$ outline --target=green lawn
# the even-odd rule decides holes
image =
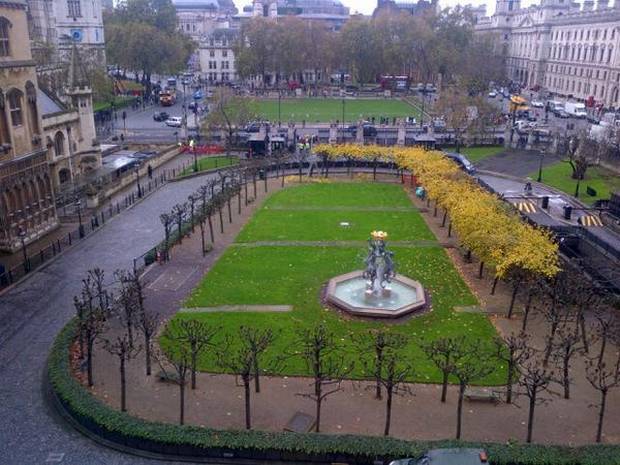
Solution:
[[[414,380],[436,382],[440,381],[439,373],[421,351],[419,341],[438,337],[463,335],[474,340],[490,341],[496,333],[488,318],[479,314],[453,312],[455,306],[475,305],[477,301],[462,280],[443,249],[437,246],[390,247],[395,253],[398,272],[420,281],[430,295],[431,311],[397,325],[341,318],[334,310],[324,308],[320,299],[322,287],[333,276],[362,268],[366,251],[365,247],[321,245],[262,245],[238,242],[251,240],[307,240],[310,235],[324,241],[339,236],[341,230],[333,225],[337,215],[350,215],[362,213],[371,219],[378,214],[378,208],[399,206],[400,210],[386,211],[376,221],[361,219],[359,227],[349,229],[351,239],[367,240],[370,226],[386,230],[394,236],[406,240],[432,239],[432,234],[415,210],[403,211],[402,207],[412,205],[399,185],[352,183],[348,184],[320,184],[291,187],[272,196],[240,235],[237,243],[227,250],[184,304],[188,307],[200,307],[239,304],[294,305],[291,313],[197,312],[177,314],[174,318],[196,318],[220,327],[219,335],[236,334],[241,325],[272,329],[277,335],[277,340],[267,354],[267,360],[275,360],[281,354],[293,350],[298,329],[322,322],[336,334],[343,356],[358,361],[352,377],[364,377],[358,354],[351,341],[352,335],[365,333],[369,329],[385,326],[409,336],[412,342],[406,347],[407,354],[415,368]],[[290,358],[280,372],[289,375],[305,375],[307,371],[302,359]],[[213,356],[206,355],[199,360],[200,368],[205,371],[220,371]],[[484,380],[484,384],[501,384],[504,371],[498,366],[497,371]],[[294,213],[295,217],[287,221],[276,215]],[[316,215],[321,205],[325,208],[323,220]],[[394,214],[402,215],[396,220],[391,219]],[[361,211],[368,203],[371,210]]]
[[[609,199],[612,192],[620,190],[620,176],[604,168],[595,166],[588,168],[585,178],[580,184],[580,192],[579,199],[588,204],[593,204],[596,200],[603,199]],[[542,182],[574,196],[577,181],[571,178],[572,170],[569,164],[565,162],[559,162],[543,168],[542,177]],[[587,185],[598,191],[596,196],[588,196],[586,192]],[[529,175],[532,179],[537,179],[539,173],[536,172]]]
[[[236,165],[239,163],[239,159],[237,157],[217,156],[205,156],[198,159],[198,171],[202,171]],[[179,176],[190,174],[194,172],[194,167],[193,163],[181,172]]]
[[[341,99],[294,99],[281,101],[281,122],[291,121],[298,122],[304,121],[313,123],[318,122],[342,121],[343,107]],[[409,104],[401,100],[385,99],[345,99],[345,122],[355,122],[361,119],[371,120],[374,115],[378,124],[380,117],[399,118],[410,116],[419,118],[419,111]],[[278,100],[261,99],[257,101],[258,111],[260,116],[272,122],[278,122]]]

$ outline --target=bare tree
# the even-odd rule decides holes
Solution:
[[[115,270],[114,276],[116,281],[120,284],[119,291],[115,306],[115,312],[124,327],[128,337],[129,343],[132,347],[134,343],[133,328],[135,324],[136,314],[139,310],[139,305],[135,287],[135,282],[133,277],[133,273],[126,270]],[[139,278],[137,280],[139,286]]]
[[[195,207],[196,203],[199,198],[198,195],[194,194],[190,194],[188,197],[188,207],[190,214],[190,220],[192,233],[194,232],[195,222]]]
[[[599,345],[598,363],[602,365],[609,341],[620,334],[620,321],[614,312],[608,307],[597,308],[595,312],[596,325],[594,329],[595,333],[594,333]]]
[[[302,393],[298,395],[312,399],[315,403],[316,417],[315,432],[320,432],[321,412],[322,404],[328,396],[341,390],[341,385],[344,378],[352,369],[352,365],[347,365],[335,341],[334,335],[321,323],[309,329],[303,329],[299,331],[297,345],[300,355],[304,360],[313,379],[313,391],[309,394]]]
[[[160,318],[159,314],[155,312],[150,312],[143,309],[138,312],[136,320],[136,325],[138,329],[142,334],[144,338],[144,346],[146,366],[146,376],[151,376],[151,370],[153,338],[159,325]]]
[[[388,436],[390,431],[392,412],[393,396],[397,394],[412,394],[411,390],[409,386],[405,384],[406,379],[413,375],[413,369],[411,365],[404,360],[404,356],[402,350],[398,350],[392,347],[389,347],[384,350],[380,367],[378,372],[376,371],[374,376],[376,381],[385,389],[386,395],[386,411],[384,431],[384,436]]]
[[[160,220],[164,228],[165,238],[165,251],[166,259],[168,259],[168,250],[170,247],[170,235],[172,226],[174,223],[174,217],[168,213],[160,214]]]
[[[223,367],[228,369],[241,378],[244,387],[245,409],[245,417],[246,429],[251,429],[251,383],[253,379],[256,383],[256,392],[261,391],[258,384],[259,368],[259,357],[269,346],[273,341],[273,334],[270,329],[262,330],[246,327],[241,327],[239,331],[239,336],[238,340],[227,337],[226,342],[221,350],[218,351],[218,363]]]
[[[185,417],[185,388],[187,384],[187,379],[191,369],[191,359],[188,347],[175,339],[176,335],[170,333],[166,330],[162,337],[174,345],[174,350],[167,353],[159,350],[155,355],[163,374],[166,378],[179,386],[179,424],[183,425]]]
[[[458,354],[459,348],[459,344],[454,338],[441,338],[422,345],[422,349],[430,360],[435,364],[442,374],[442,387],[441,402],[446,402],[447,394],[447,390],[449,377],[453,370],[455,356]]]
[[[206,350],[215,346],[214,338],[220,328],[210,326],[203,322],[195,319],[183,319],[176,319],[171,321],[166,329],[166,333],[177,343],[186,346],[190,357],[191,383],[191,389],[196,389],[196,382],[197,362],[199,357],[206,352]]]
[[[460,441],[462,432],[462,415],[463,405],[466,389],[472,382],[480,380],[492,373],[494,370],[494,366],[491,362],[491,352],[487,350],[478,342],[468,343],[463,339],[458,339],[456,343],[458,347],[451,370],[452,375],[456,377],[459,383],[459,391],[457,406],[457,418],[456,439]]]
[[[529,401],[527,432],[527,442],[530,443],[532,439],[535,415],[535,407],[550,400],[541,396],[546,392],[548,392],[550,384],[554,379],[554,372],[546,366],[542,365],[537,357],[533,355],[532,357],[521,365],[519,383],[523,390],[520,394],[526,396]]]
[[[582,353],[584,351],[580,334],[578,328],[572,328],[566,325],[558,329],[556,340],[554,344],[554,355],[562,373],[561,379],[564,392],[564,399],[570,399],[570,385],[572,380],[570,376],[571,361],[575,355]]]
[[[117,357],[119,361],[121,392],[121,411],[125,412],[127,410],[126,405],[126,365],[128,361],[136,357],[139,352],[140,348],[131,341],[128,333],[125,329],[121,335],[111,339],[103,339],[103,348],[112,355]]]
[[[383,384],[381,380],[383,368],[383,364],[386,353],[389,349],[396,350],[408,344],[407,337],[401,334],[389,332],[383,329],[371,330],[367,333],[355,338],[354,342],[363,358],[370,358],[370,360],[364,360],[364,364],[368,371],[374,373],[375,379],[375,399],[382,399],[382,386]]]
[[[508,404],[512,403],[513,385],[518,378],[518,370],[520,365],[531,357],[532,352],[528,345],[529,336],[523,333],[516,335],[513,333],[506,337],[498,337],[495,339],[496,351],[496,357],[507,364],[506,397],[506,401]]]
[[[603,362],[598,363],[593,360],[586,360],[586,377],[589,382],[600,394],[600,400],[598,406],[598,417],[596,438],[596,442],[599,443],[602,441],[602,437],[604,420],[607,404],[607,396],[609,391],[620,386],[620,363],[616,363],[615,366],[609,367]],[[620,358],[617,360],[620,362]]]
[[[571,314],[572,308],[568,304],[571,291],[570,281],[566,272],[562,272],[556,276],[552,284],[547,297],[542,300],[541,307],[541,312],[548,324],[548,334],[546,338],[546,344],[543,363],[547,365],[553,351],[556,335],[559,328],[567,324],[573,315]]]
[[[186,202],[181,204],[177,204],[173,207],[172,211],[172,215],[176,224],[178,233],[178,242],[181,243],[183,238],[182,229],[183,223],[185,220],[187,213],[188,206]]]
[[[83,341],[86,349],[87,372],[88,386],[94,386],[93,367],[93,363],[94,347],[95,343],[100,337],[105,328],[105,324],[109,316],[111,297],[104,285],[104,272],[99,267],[88,271],[87,277],[82,282],[82,289],[81,296],[75,299],[76,307],[80,307],[81,318],[78,321],[78,326],[79,334]]]

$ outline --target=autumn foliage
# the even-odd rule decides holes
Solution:
[[[536,276],[553,277],[559,272],[558,255],[558,246],[547,231],[523,222],[515,210],[496,196],[484,190],[460,170],[457,165],[437,151],[431,151],[420,148],[411,148],[368,146],[347,144],[343,145],[317,145],[314,150],[318,155],[334,159],[345,157],[351,159],[368,161],[379,160],[394,162],[401,168],[409,171],[415,175],[418,183],[424,186],[428,196],[448,212],[453,227],[463,245],[485,263],[494,265],[497,278],[504,278],[511,273],[520,272]]]

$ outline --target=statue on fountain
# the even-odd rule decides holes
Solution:
[[[373,231],[369,240],[368,254],[365,263],[366,267],[362,277],[367,280],[366,291],[366,295],[376,295],[383,294],[389,291],[388,285],[395,276],[395,267],[393,259],[393,252],[387,250],[385,242],[388,236],[387,232],[379,231]]]

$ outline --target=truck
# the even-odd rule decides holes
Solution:
[[[586,118],[587,114],[586,107],[584,103],[572,102],[566,102],[565,106],[565,110],[570,116],[574,117],[582,119],[582,118]]]
[[[176,100],[176,93],[174,89],[168,87],[160,92],[159,95],[159,101],[162,106],[171,106],[175,104]]]
[[[549,101],[548,103],[550,111],[555,114],[556,114],[560,111],[564,110],[564,103],[559,101]]]

